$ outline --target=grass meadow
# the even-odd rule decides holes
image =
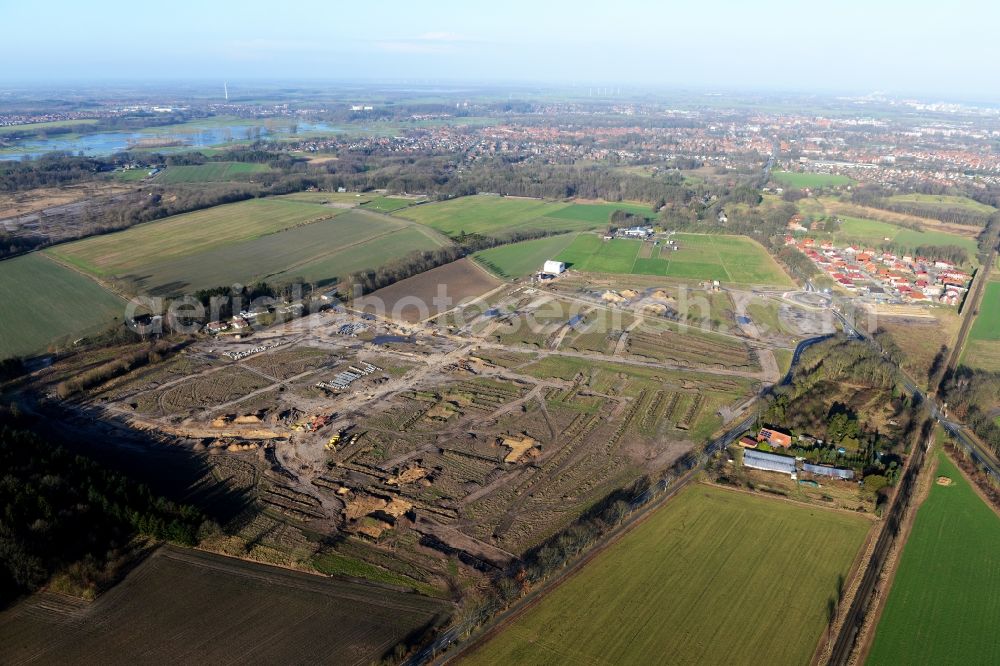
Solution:
[[[345,211],[308,203],[275,199],[255,199],[247,201],[219,206],[139,225],[123,231],[89,238],[55,247],[49,251],[63,260],[98,276],[118,276],[143,273],[152,263],[164,263],[216,248],[223,247],[332,217]]]
[[[279,200],[294,201],[319,204],[329,203],[332,204],[345,204],[358,205],[363,204],[377,198],[376,195],[368,193],[346,192],[342,193],[313,191],[311,192],[297,192],[276,197]]]
[[[615,211],[620,210],[650,219],[654,219],[658,216],[649,205],[623,202],[619,203],[609,203],[589,204],[575,203],[548,214],[547,217],[561,219],[590,222],[600,225],[607,224]]]
[[[995,638],[996,618],[1000,617],[1000,518],[976,493],[948,457],[939,451],[937,475],[949,477],[951,485],[933,485],[927,498],[919,509],[909,538],[904,547],[895,578],[866,663],[873,666],[885,664],[1000,664],[1000,643]]]
[[[623,210],[651,218],[656,218],[650,206],[633,203],[571,203],[522,198],[503,197],[492,195],[475,195],[415,206],[399,211],[394,214],[429,226],[450,236],[455,236],[463,233],[502,236],[514,231],[536,230],[559,231],[579,231],[603,228],[609,223],[614,210]]]
[[[153,261],[138,271],[123,275],[138,291],[158,295],[172,295],[236,283],[246,284],[263,280],[277,285],[300,280],[321,285],[331,284],[358,270],[375,268],[416,250],[431,250],[441,246],[441,241],[430,230],[382,215],[352,209],[332,218],[251,239],[213,247],[161,262]]]
[[[997,210],[993,207],[963,196],[935,195],[913,193],[894,195],[886,200],[891,203],[899,203],[918,204],[923,208],[930,210],[962,209],[967,211],[989,215]]]
[[[969,340],[974,341],[978,340],[989,341],[1000,341],[1000,278],[993,278],[986,286],[978,315],[969,334]]]
[[[537,221],[547,214],[565,208],[568,204],[529,199],[517,199],[486,195],[477,195],[415,206],[399,211],[396,215],[427,225],[450,236],[458,235],[462,233],[497,234],[512,231],[539,227],[545,223]],[[565,226],[571,228],[575,225],[571,223]]]
[[[509,279],[524,277],[542,269],[543,262],[553,258],[561,252],[576,238],[576,234],[564,234],[502,246],[478,252],[473,258],[498,276]]]
[[[168,167],[154,177],[155,182],[159,184],[218,182],[233,180],[246,180],[253,175],[270,171],[270,167],[264,164],[260,164],[236,162],[210,162],[202,165],[181,165]]]
[[[115,317],[121,318],[124,314],[124,302],[89,278],[59,264],[40,252],[0,261],[0,358],[44,352],[52,344],[66,344],[86,334],[98,332],[111,324]]]
[[[703,485],[694,485],[675,497],[465,659],[469,664],[672,663],[807,664],[828,620],[828,602],[837,595],[838,577],[845,576],[872,523],[861,517]]]
[[[401,198],[378,196],[362,204],[361,207],[367,210],[371,210],[385,213],[389,213],[411,206],[415,201]]]
[[[970,259],[975,257],[978,250],[976,239],[940,231],[928,230],[918,231],[879,221],[843,216],[841,228],[834,236],[835,240],[841,243],[860,243],[878,246],[885,243],[887,238],[891,242],[907,248],[914,249],[921,246],[945,246],[952,245],[961,247],[969,253]]]
[[[991,371],[1000,372],[1000,277],[994,277],[987,285],[978,314],[970,331],[962,357],[961,362],[968,367]]]
[[[606,241],[594,234],[581,234],[555,258],[578,270],[592,272],[653,275],[699,281],[710,280],[738,284],[758,284],[791,285],[790,279],[761,245],[745,237],[695,234],[677,234],[673,236],[681,248],[676,251],[661,243],[657,246],[637,240],[617,239]]]
[[[808,173],[804,173],[781,171],[772,171],[771,179],[787,187],[798,189],[842,186],[852,184],[854,181],[848,177],[836,174]]]

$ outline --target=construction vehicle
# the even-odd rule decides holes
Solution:
[[[341,439],[343,433],[339,432],[330,437],[324,448],[329,451],[335,451],[337,445]]]

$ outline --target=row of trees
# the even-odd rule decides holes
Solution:
[[[944,387],[945,396],[952,414],[966,423],[987,443],[996,454],[1000,456],[1000,424],[996,422],[997,410],[997,397],[1000,393],[1000,373],[986,371],[960,366],[957,371],[945,380]]]
[[[428,251],[414,251],[403,257],[376,268],[359,271],[349,274],[344,281],[347,294],[353,296],[366,294],[429,270],[452,262],[475,252],[492,247],[539,238],[558,233],[542,230],[531,230],[514,232],[500,237],[496,237],[462,233],[452,239],[457,244]]]

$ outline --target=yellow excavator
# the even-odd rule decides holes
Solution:
[[[339,432],[332,436],[326,444],[324,448],[330,451],[336,451],[336,446],[339,442],[343,433]]]

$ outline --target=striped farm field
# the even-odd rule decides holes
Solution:
[[[563,209],[569,204],[531,199],[522,199],[485,195],[476,195],[416,206],[398,211],[396,215],[424,224],[451,236],[459,235],[463,232],[470,233],[501,235],[511,231],[539,228],[546,223],[537,221],[547,214]],[[579,225],[575,222],[558,221],[554,224],[563,224],[557,228],[569,230]]]
[[[637,240],[617,239],[606,241],[594,234],[581,234],[555,259],[566,262],[569,268],[589,272],[655,275],[696,281],[713,280],[735,284],[750,284],[791,285],[792,281],[761,245],[746,237],[696,234],[677,234],[672,237],[681,249],[674,251],[664,243],[657,245]]]
[[[345,211],[316,204],[276,199],[255,199],[247,201],[219,206],[140,225],[123,231],[89,238],[51,248],[49,252],[63,260],[93,274],[104,277],[129,275],[145,272],[150,264],[168,262],[229,245],[330,218]]]
[[[862,516],[801,505],[697,483],[684,490],[470,654],[461,663],[546,665],[553,664],[807,664],[828,622],[828,603],[838,595],[838,581],[847,573],[872,523]]]
[[[432,227],[450,236],[457,236],[463,233],[489,235],[501,237],[516,231],[542,230],[552,232],[593,230],[604,227],[608,224],[614,211],[621,210],[650,218],[656,217],[650,206],[634,203],[578,203],[486,195],[476,195],[410,207],[395,214]]]
[[[262,280],[277,284],[302,281],[326,285],[343,278],[353,271],[375,268],[417,250],[433,250],[446,242],[428,229],[400,220],[359,210],[348,210],[335,217],[246,240],[215,246],[163,261],[152,261],[138,271],[120,276],[131,282],[137,291],[157,295],[177,295],[202,289],[239,283],[246,284]]]
[[[0,358],[44,352],[51,344],[67,344],[84,335],[98,332],[113,323],[116,317],[123,317],[125,303],[89,278],[63,266],[41,253],[35,253],[0,262]]]

